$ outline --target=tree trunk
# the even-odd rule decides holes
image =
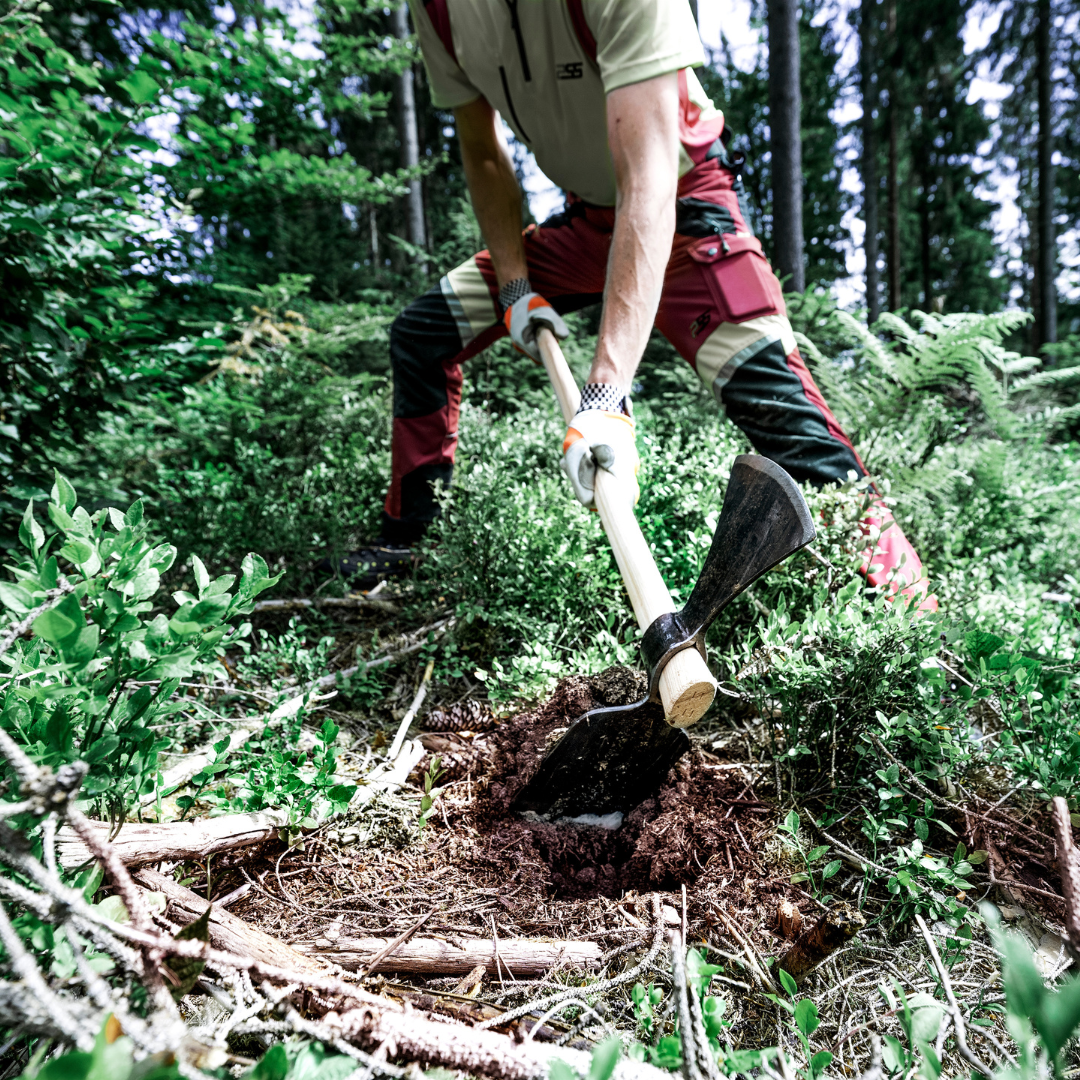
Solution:
[[[892,56],[889,73],[888,134],[887,228],[888,232],[888,308],[892,312],[901,308],[901,261],[899,193],[899,106],[897,101],[899,44],[897,38],[896,0],[888,0],[887,15],[887,28],[889,45]]]
[[[1038,0],[1038,26],[1036,38],[1038,97],[1038,171],[1038,267],[1039,293],[1038,328],[1039,346],[1057,341],[1056,278],[1056,236],[1054,220],[1054,184],[1052,117],[1051,101],[1052,87],[1051,26],[1052,16],[1050,0]]]
[[[863,114],[862,121],[862,160],[863,206],[865,226],[864,250],[866,262],[865,285],[868,325],[872,326],[880,316],[879,236],[878,176],[876,154],[877,150],[874,112],[879,101],[879,94],[873,80],[876,63],[874,44],[874,23],[876,4],[871,0],[863,0],[860,21],[860,77]]]
[[[802,292],[805,288],[804,246],[802,214],[801,107],[800,76],[799,19],[797,0],[768,0],[769,48],[769,101],[772,159],[773,201],[773,254],[777,272],[787,280],[785,286],[789,291]]]
[[[419,152],[413,70],[410,65],[398,77],[398,103],[399,125],[402,151],[400,160],[404,168],[415,168],[419,162]],[[407,210],[409,242],[417,248],[426,248],[425,222],[422,188],[420,177],[414,177],[409,183]],[[395,36],[401,41],[409,37],[408,7],[405,2],[393,11],[393,27]]]
[[[699,9],[698,0],[689,0],[690,6],[694,19],[696,25],[700,25],[699,20]]]

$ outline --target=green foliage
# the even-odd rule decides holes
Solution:
[[[134,503],[125,514],[111,507],[91,514],[78,504],[72,486],[58,473],[47,508],[51,535],[37,522],[32,502],[24,515],[18,536],[27,553],[12,569],[16,580],[0,586],[0,599],[15,624],[39,609],[52,590],[63,590],[61,597],[33,620],[31,643],[15,645],[4,658],[8,676],[0,703],[3,726],[37,762],[54,767],[80,760],[90,766],[82,789],[96,806],[122,818],[138,796],[153,790],[159,752],[170,744],[158,727],[184,705],[173,699],[180,682],[214,667],[227,646],[245,636],[248,627],[230,627],[228,622],[251,611],[257,595],[277,582],[258,555],[245,557],[239,582],[233,574],[211,579],[199,559],[192,560],[197,593],[179,591],[172,596],[173,614],[152,613],[162,574],[172,566],[176,552],[170,544],[153,544],[141,502]]]
[[[591,1055],[587,1077],[581,1077],[576,1070],[564,1061],[554,1057],[549,1066],[549,1080],[611,1080],[622,1052],[622,1044],[618,1037],[612,1037],[595,1047]]]

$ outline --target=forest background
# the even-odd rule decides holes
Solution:
[[[432,705],[484,698],[500,710],[541,697],[561,677],[636,661],[637,629],[601,529],[570,497],[557,467],[563,429],[543,374],[501,342],[468,364],[456,476],[413,575],[340,619],[313,607],[258,613],[255,596],[345,598],[350,586],[316,567],[376,534],[390,459],[389,323],[406,302],[483,245],[465,190],[451,116],[432,107],[404,9],[360,0],[316,0],[295,11],[256,0],[143,8],[134,0],[8,0],[0,14],[0,535],[5,553],[2,730],[36,766],[87,765],[77,804],[94,818],[159,820],[277,809],[295,831],[342,815],[363,777],[341,774],[334,755],[347,744],[378,760],[422,684]],[[982,925],[974,899],[988,855],[956,843],[956,797],[1046,828],[1048,798],[1062,795],[1077,819],[1080,755],[1077,604],[1080,600],[1080,300],[1075,279],[1080,211],[1080,4],[1075,0],[862,0],[753,3],[751,24],[762,40],[751,70],[736,67],[723,40],[701,75],[744,152],[752,221],[787,288],[790,314],[815,377],[925,561],[942,612],[915,621],[862,582],[864,483],[807,492],[820,538],[732,604],[710,631],[710,657],[725,689],[698,732],[738,734],[774,773],[777,821],[806,865],[793,878],[820,889],[841,864],[807,830],[834,827],[868,883],[856,893],[890,935],[917,914],[948,928],[957,957]],[[749,449],[666,342],[653,337],[634,386],[642,461],[641,525],[675,597],[686,596],[707,550],[734,456]],[[63,996],[71,978],[51,929],[28,908],[22,891],[16,933]],[[834,283],[846,277],[852,212],[866,224],[865,306],[838,308]],[[1018,229],[1002,244],[985,187],[988,169],[1014,186]],[[595,342],[598,310],[574,315],[567,356],[581,379]],[[14,1024],[0,1068],[13,1075],[52,1044]],[[981,64],[1009,88],[994,116],[968,97]],[[408,843],[431,834],[433,767],[409,812]],[[210,742],[213,765],[166,788],[164,769]],[[1001,15],[985,46],[965,52],[964,28],[976,13]],[[226,740],[251,708],[268,722],[243,745]],[[838,19],[857,37],[858,64],[840,64]],[[41,816],[8,809],[15,826],[40,842]],[[1036,894],[1058,887],[1018,861]],[[212,894],[209,863],[184,879]],[[863,115],[841,124],[836,103],[855,100]],[[777,85],[781,47],[798,82]],[[319,687],[339,692],[331,710],[312,696]],[[841,182],[854,164],[863,189]]]

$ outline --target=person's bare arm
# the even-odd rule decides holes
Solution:
[[[588,381],[614,384],[629,389],[653,325],[674,236],[679,144],[677,72],[613,90],[607,97],[608,140],[614,163],[617,186],[616,218],[609,260],[599,341]]]
[[[521,193],[512,164],[496,127],[496,112],[484,97],[454,110],[465,175],[477,220],[491,256],[499,286],[528,275],[522,235]]]

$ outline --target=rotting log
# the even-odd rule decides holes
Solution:
[[[126,823],[111,841],[113,848],[122,863],[128,866],[204,857],[218,852],[261,843],[276,837],[279,828],[288,823],[288,810],[231,815],[189,822],[185,821],[151,824]],[[90,851],[68,826],[59,830],[57,847],[59,863],[66,869],[78,866],[91,859]],[[93,821],[89,823],[103,840],[108,840],[111,829],[110,823]]]
[[[210,905],[209,924],[210,942],[215,948],[252,958],[266,964],[312,974],[326,974],[326,965],[292,948],[276,938],[260,930],[215,904],[211,905],[208,901],[166,875],[150,869],[144,869],[133,874],[135,881],[150,891],[163,894],[167,900],[165,918],[180,926],[185,926],[200,918]]]
[[[1059,796],[1052,799],[1052,807],[1056,838],[1058,867],[1066,909],[1065,919],[1066,935],[1071,952],[1076,961],[1080,963],[1080,852],[1073,843],[1070,813],[1065,799]]]
[[[837,901],[811,926],[802,933],[780,959],[779,969],[785,971],[800,985],[807,976],[829,956],[848,942],[866,925],[866,921],[860,912],[845,901]]]
[[[508,973],[517,976],[537,976],[560,964],[592,970],[600,967],[601,948],[596,942],[554,941],[498,938],[497,943],[490,939],[455,937],[451,939],[415,937],[399,946],[375,966],[374,972],[395,972],[431,976],[465,975],[482,966],[488,974]],[[353,971],[364,970],[392,942],[392,938],[342,939],[330,946],[319,946],[312,942],[297,942],[295,947],[310,956],[319,958]]]

